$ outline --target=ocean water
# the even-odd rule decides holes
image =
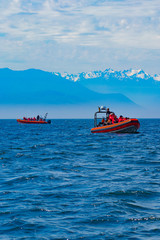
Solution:
[[[27,125],[19,124],[14,120],[0,120],[0,239],[54,239],[58,240],[62,239],[75,240],[80,239],[84,240],[105,239],[128,239],[133,240],[146,239],[155,240],[160,239],[160,119],[140,119],[141,126],[138,134],[123,134],[107,133],[93,134],[89,131],[93,125],[93,120],[52,120],[52,125]]]

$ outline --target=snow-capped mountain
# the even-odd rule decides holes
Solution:
[[[152,105],[159,104],[160,100],[160,75],[155,75],[153,76],[145,72],[141,69],[136,70],[132,69],[120,71],[115,71],[109,68],[104,71],[83,72],[79,74],[66,74],[61,76],[73,82],[78,82],[82,86],[92,91],[99,93],[105,94],[116,93],[120,93],[128,97],[138,104],[148,105],[152,103]]]
[[[155,74],[153,78],[155,79],[153,80],[160,81],[160,74],[158,75],[157,73],[156,76]]]
[[[137,69],[139,70],[132,69],[120,71],[114,71],[114,70],[109,68],[104,71],[98,71],[84,72],[76,74],[72,74],[62,73],[64,74],[56,73],[56,74],[69,80],[76,81],[74,82],[79,81],[83,79],[103,78],[104,78],[108,79],[112,77],[119,78],[119,80],[122,80],[127,78],[130,79],[136,78],[137,80],[137,81],[141,79],[145,79],[145,80],[149,79],[153,79],[156,81],[160,81],[160,75],[153,75],[155,76],[150,75],[142,70],[143,69]]]

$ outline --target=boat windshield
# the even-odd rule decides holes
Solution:
[[[106,119],[106,109],[105,111],[103,110],[104,111],[101,110],[97,112],[96,112],[94,116],[94,127],[97,127],[104,117],[105,121]]]

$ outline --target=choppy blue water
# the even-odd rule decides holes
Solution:
[[[160,239],[160,119],[151,120],[143,119],[140,120],[141,126],[138,134],[115,134],[111,133],[91,134],[90,130],[93,125],[93,120],[52,120],[52,125],[27,125],[19,124],[14,120],[0,120],[0,217],[0,239],[67,239],[72,240],[82,239],[86,240],[95,239],[130,239],[134,240],[141,239]]]

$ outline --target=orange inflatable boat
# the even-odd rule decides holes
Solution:
[[[38,120],[39,121],[35,120],[37,121],[31,120],[27,120],[17,119],[18,124],[19,123],[28,124],[49,124],[52,122],[50,120],[46,121],[42,121]]]
[[[18,124],[19,123],[28,124],[50,124],[51,122],[51,120],[46,120],[48,113],[46,113],[44,117],[45,118],[43,118],[38,115],[36,119],[35,117],[33,118],[25,118],[25,117],[22,119],[17,119]]]
[[[128,118],[120,122],[115,123],[111,124],[106,124],[105,126],[105,123],[101,123],[101,126],[98,122],[98,120],[103,119],[96,116],[99,114],[106,114],[106,110],[102,109],[104,110],[99,109],[99,111],[95,113],[94,120],[94,128],[91,129],[91,132],[94,133],[105,133],[109,132],[120,133],[136,133],[140,126],[138,119],[134,118]]]

